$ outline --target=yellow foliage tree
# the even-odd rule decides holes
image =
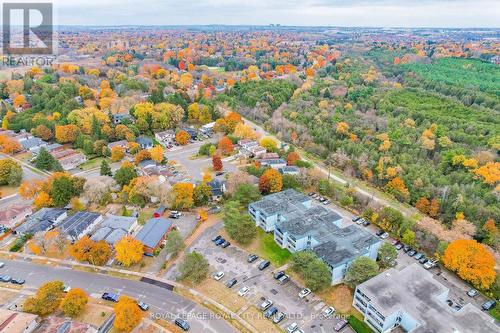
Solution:
[[[137,305],[136,301],[126,296],[121,296],[119,300],[114,309],[115,314],[114,327],[118,330],[124,332],[130,332],[142,321],[143,313]]]
[[[116,258],[122,264],[127,267],[132,265],[141,261],[144,252],[142,243],[131,236],[125,236],[115,244]]]

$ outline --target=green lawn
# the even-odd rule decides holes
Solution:
[[[355,317],[351,315],[348,319],[349,324],[353,329],[355,332],[360,333],[371,333],[372,331],[364,322]]]
[[[98,157],[87,161],[79,166],[80,169],[85,171],[91,169],[98,167],[100,167],[101,163],[101,162],[103,159],[102,157]]]
[[[497,320],[500,321],[500,306],[497,305],[496,307],[489,311],[489,314]]]
[[[259,243],[258,254],[272,262],[277,267],[281,266],[287,263],[291,258],[292,254],[286,249],[280,248],[274,240],[272,233],[268,234],[258,227],[257,236]]]

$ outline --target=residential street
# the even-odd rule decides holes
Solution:
[[[6,266],[0,269],[0,273],[9,275],[13,277],[20,277],[26,280],[25,288],[37,288],[42,284],[51,280],[60,280],[66,285],[83,289],[92,296],[99,298],[104,291],[112,292],[122,295],[126,295],[145,302],[150,305],[149,315],[172,321],[178,316],[183,316],[191,326],[191,332],[238,332],[225,321],[217,317],[213,313],[191,301],[164,288],[143,282],[125,279],[94,273],[89,273],[69,268],[43,266],[23,261],[2,260]]]

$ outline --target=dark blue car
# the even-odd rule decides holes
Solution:
[[[102,296],[102,299],[109,301],[116,302],[118,302],[119,298],[119,296],[117,294],[105,292]]]
[[[215,240],[215,245],[219,246],[225,242],[225,239],[223,238],[218,239],[216,242]]]

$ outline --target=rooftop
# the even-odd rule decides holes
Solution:
[[[53,208],[42,208],[27,218],[26,222],[21,225],[15,229],[16,233],[26,234],[29,233],[34,234],[40,231],[45,231],[52,227],[58,218],[59,218],[63,215],[67,214],[66,210]]]
[[[142,229],[139,231],[135,237],[137,240],[141,241],[142,244],[151,248],[155,248],[165,235],[171,227],[173,223],[169,220],[164,218],[152,218],[146,222]]]
[[[0,332],[19,333],[23,333],[30,324],[38,318],[38,315],[30,314],[29,313],[13,311],[5,309],[0,309]]]
[[[365,295],[371,299],[371,304],[380,312],[386,316],[400,310],[406,312],[421,324],[412,332],[419,333],[430,332],[449,333],[464,332],[485,333],[498,332],[498,327],[493,323],[493,319],[469,303],[459,310],[454,310],[437,297],[443,295],[447,296],[448,290],[444,285],[434,279],[432,273],[426,270],[416,263],[415,263],[399,271],[393,268],[357,286]]]
[[[78,238],[85,230],[99,219],[103,217],[98,213],[82,211],[83,212],[78,212],[64,220],[63,222],[59,224],[59,229],[64,233],[68,234],[74,238]]]
[[[107,243],[113,245],[130,232],[133,225],[137,222],[137,218],[133,217],[120,216],[110,215],[106,215],[105,219],[91,237],[92,240],[97,241],[103,240]]]
[[[250,204],[251,207],[257,209],[266,215],[270,216],[276,214],[280,212],[285,212],[290,213],[299,210],[306,210],[307,208],[304,204],[310,200],[312,200],[305,195],[292,189],[288,189],[283,191],[266,196],[260,200],[256,202]]]

